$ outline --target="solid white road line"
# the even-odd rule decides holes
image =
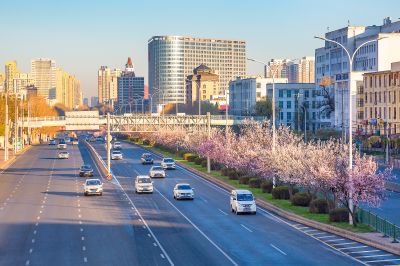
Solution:
[[[342,248],[338,248],[338,250],[342,250],[353,249],[365,248],[369,246],[362,245],[360,246],[350,247]]]
[[[203,236],[204,237],[218,250],[234,265],[239,265],[226,253],[212,240],[195,224],[185,215],[169,200],[157,189],[155,187],[155,191],[158,193],[177,211]]]
[[[269,245],[274,248],[276,250],[282,254],[286,256],[287,254],[277,247],[275,245],[271,244]]]
[[[364,262],[367,263],[375,263],[384,262],[395,261],[399,261],[400,259],[400,258],[398,259],[394,259],[380,260],[366,261]]]
[[[378,255],[373,255],[361,256],[355,257],[358,258],[369,258],[374,257],[372,258],[377,257],[391,256],[395,256],[392,254],[382,254]]]
[[[243,228],[250,232],[254,232],[253,231],[244,225],[242,224],[240,224]]]
[[[336,237],[338,237],[333,235],[329,235],[327,236],[323,236],[319,237],[317,236],[318,239],[323,239]],[[314,235],[313,235],[311,236],[316,236]]]
[[[374,249],[376,250],[371,250],[359,251],[347,252],[348,254],[357,253],[364,253],[377,252],[381,252],[381,250]]]

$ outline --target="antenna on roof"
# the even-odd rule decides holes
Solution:
[[[348,20],[348,26],[350,26],[350,20]]]

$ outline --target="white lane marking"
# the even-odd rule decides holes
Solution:
[[[356,242],[347,242],[343,243],[338,243],[332,244],[333,246],[348,245],[355,244],[359,244]]]
[[[37,219],[38,221],[40,218],[40,216],[38,216]]]
[[[326,240],[325,242],[329,243],[330,242],[341,241],[346,239],[341,238],[337,238],[337,239]]]
[[[157,245],[154,241],[153,245],[156,247]]]
[[[28,259],[25,264],[25,265],[29,265],[30,263],[30,261]]]
[[[83,251],[86,251],[86,247],[84,245],[82,248]]]
[[[40,225],[39,224],[38,221],[35,225],[36,226]]]
[[[35,239],[31,239],[33,240],[30,242],[35,243]]]
[[[151,237],[151,235],[149,234],[147,234],[150,239]]]
[[[336,237],[338,237],[333,235],[330,235],[326,236],[319,236],[321,237],[317,236],[318,239],[323,239]],[[311,235],[314,236],[316,235]]]
[[[365,261],[365,263],[375,263],[384,262],[395,261],[399,261],[400,259],[389,259],[385,260],[377,260],[369,261]]]
[[[213,241],[195,224],[186,216],[169,200],[157,189],[155,187],[155,191],[157,191],[169,204],[185,218],[191,225],[217,249],[234,265],[239,265],[226,253]]]
[[[227,215],[229,215],[227,213],[218,208],[218,209],[222,214]]]
[[[286,256],[287,254],[277,247],[275,245],[271,244],[270,245],[270,246],[282,254]]]
[[[361,256],[355,257],[358,258],[363,258],[378,257],[391,256],[395,256],[392,254],[382,254],[378,255],[373,255]]]
[[[34,230],[33,234],[36,234],[37,232],[37,230]]]
[[[80,231],[83,232],[85,230],[82,228],[80,228]]]
[[[319,232],[319,230],[313,229],[312,230],[308,230],[302,231],[305,233],[315,232]]]
[[[347,252],[348,254],[355,253],[363,253],[376,252],[380,252],[381,250],[374,249],[376,250],[371,250],[359,251]]]
[[[145,229],[146,229],[146,226],[143,225],[142,227]]]
[[[82,236],[81,239],[83,241],[86,239]]]
[[[87,261],[87,257],[84,257],[84,262],[87,263],[88,259]]]
[[[166,257],[170,265],[174,265],[174,264],[169,256],[157,238],[154,234],[150,227],[148,225],[146,221],[145,221],[140,213],[136,207],[133,203],[130,197],[128,197],[129,201],[131,202],[133,207],[135,208],[135,212],[143,221],[143,222],[147,228],[147,229],[154,239],[163,253]],[[120,188],[123,193],[128,196],[128,195],[118,180],[114,175],[113,178],[116,182],[117,184]]]
[[[159,255],[164,259],[165,259],[165,256],[162,254]]]
[[[29,251],[29,253],[32,253],[33,251],[32,247]]]
[[[301,230],[303,232],[305,232],[306,230],[303,231],[303,229],[310,229],[309,227],[296,227],[296,229]]]
[[[244,225],[242,224],[240,224],[243,228],[250,232],[254,232],[253,231]]]
[[[343,250],[352,249],[365,248],[369,246],[363,245],[361,246],[350,247],[342,248],[338,248],[338,250]]]

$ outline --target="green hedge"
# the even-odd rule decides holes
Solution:
[[[289,190],[287,186],[277,186],[279,187],[275,187],[272,191],[272,195],[273,199],[284,199],[286,200],[290,198]]]

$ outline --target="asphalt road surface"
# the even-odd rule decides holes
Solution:
[[[129,144],[123,144],[124,160],[112,161],[112,169],[117,178],[110,182],[106,182],[103,196],[83,196],[83,183],[85,179],[78,176],[78,169],[84,162],[94,165],[87,150],[82,144],[68,147],[70,159],[57,159],[58,152],[54,146],[40,145],[29,150],[0,175],[0,265],[355,265],[359,264],[382,265],[393,265],[400,262],[400,258],[370,247],[279,218],[265,211],[259,210],[257,215],[235,215],[230,212],[229,193],[183,169],[167,171],[167,178],[154,180],[156,191],[152,194],[134,194],[133,181],[137,174],[147,174],[150,167],[141,165],[139,159],[144,150]],[[188,182],[195,188],[195,201],[174,201],[171,188],[178,182]],[[101,155],[105,157],[104,144],[93,144]],[[95,166],[95,178],[100,176]]]

